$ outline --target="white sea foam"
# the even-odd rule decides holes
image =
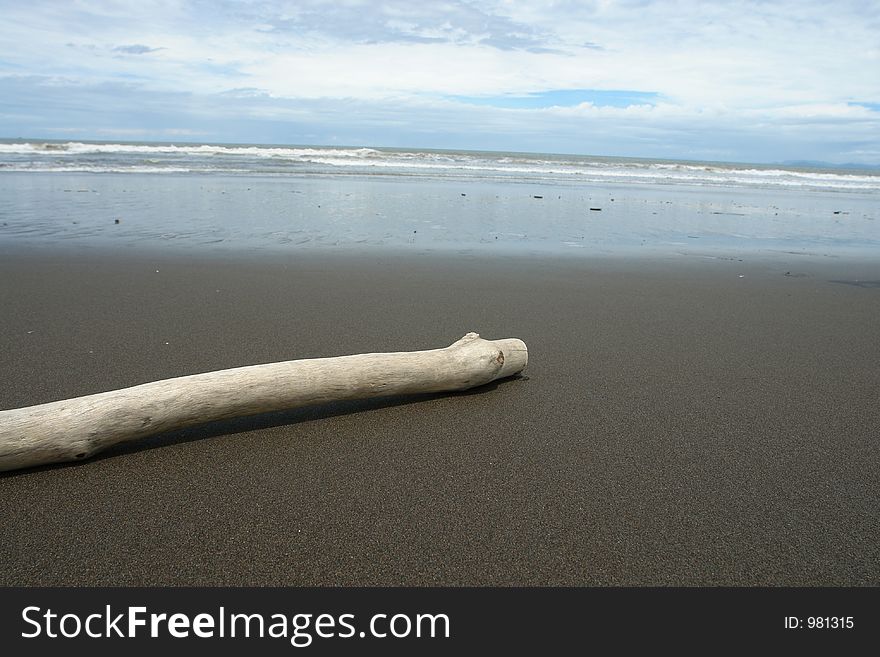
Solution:
[[[35,142],[0,144],[0,154],[46,155],[53,156],[95,154],[160,154],[204,156],[217,155],[260,157],[266,158],[279,157],[298,158],[316,156],[330,156],[367,157],[381,153],[375,149],[363,148],[351,149],[295,148],[260,146],[222,146],[218,145],[130,144],[69,142],[63,143]]]
[[[152,166],[134,166],[122,167],[82,165],[56,166],[24,165],[0,165],[0,171],[21,172],[55,172],[78,173],[190,173],[199,171],[186,167]],[[215,169],[206,169],[202,172],[213,172]]]
[[[635,184],[639,183],[823,189],[847,191],[880,191],[880,174],[825,170],[813,170],[704,163],[634,160],[610,158],[456,152],[382,150],[370,148],[304,147],[196,144],[150,144],[88,143],[72,141],[0,143],[0,171],[84,171],[96,173],[212,173],[344,173],[375,172],[390,175],[417,175],[439,177],[523,178],[533,180],[569,180],[599,183],[617,181]]]

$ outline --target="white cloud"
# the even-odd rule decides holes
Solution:
[[[440,139],[447,123],[462,129],[462,121],[481,120],[507,132],[513,149],[522,133],[533,134],[541,119],[564,120],[572,129],[590,132],[623,128],[681,139],[687,125],[711,141],[724,132],[789,136],[841,143],[840,152],[873,154],[877,149],[877,109],[854,104],[880,102],[880,5],[859,1],[697,2],[550,0],[496,0],[480,2],[413,3],[407,0],[376,2],[167,1],[153,2],[81,0],[68,4],[35,0],[27,3],[0,0],[0,75],[38,76],[93,90],[122,83],[157,102],[184,93],[192,102],[182,112],[242,112],[256,120],[311,120],[318,105],[329,111],[340,98],[372,109],[365,114],[347,114],[347,121],[374,121],[378,112],[389,123],[408,125],[414,111],[439,123],[423,127]],[[534,93],[561,89],[628,90],[658,94],[655,105],[612,108],[586,105],[542,111],[467,108],[450,98]]]

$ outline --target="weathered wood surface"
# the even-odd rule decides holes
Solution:
[[[519,339],[486,340],[470,332],[447,348],[422,351],[362,354],[329,358],[304,359],[236,368],[157,381],[128,388],[0,412],[0,471],[85,459],[113,445],[180,428],[225,419],[330,402],[387,396],[465,390],[516,374],[527,365],[527,346]]]

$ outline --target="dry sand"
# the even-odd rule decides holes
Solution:
[[[490,338],[521,337],[531,349],[526,375],[465,394],[340,404],[212,424],[120,447],[85,463],[0,474],[0,585],[880,585],[880,264],[781,255],[776,259],[580,260],[316,255],[187,260],[147,255],[68,254],[53,250],[5,252],[0,259],[0,408],[13,408],[191,373],[293,358],[444,347],[472,329]]]

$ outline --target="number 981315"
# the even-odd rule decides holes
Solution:
[[[833,616],[827,617],[808,617],[806,620],[806,627],[809,629],[850,629],[854,627],[854,617]]]

